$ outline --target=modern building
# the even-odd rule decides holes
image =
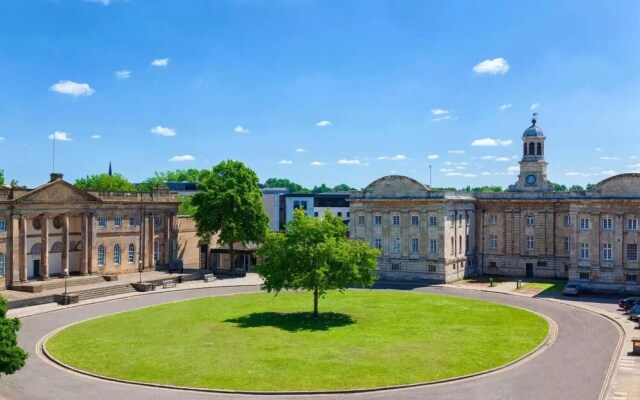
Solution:
[[[617,175],[601,181],[592,190],[563,192],[555,192],[547,179],[547,163],[544,150],[546,137],[534,118],[522,135],[523,149],[518,181],[505,192],[496,193],[445,192],[435,191],[411,178],[399,176],[387,176],[374,181],[364,190],[351,192],[350,204],[351,212],[350,230],[352,238],[366,241],[383,252],[379,260],[379,274],[385,278],[447,282],[484,274],[536,278],[567,278],[595,291],[639,293],[640,265],[638,255],[640,204],[640,174],[632,173]]]
[[[350,216],[349,197],[350,196],[349,192],[329,192],[325,193],[320,193],[315,195],[314,200],[314,217],[322,217],[327,210],[334,216],[341,217],[345,223],[349,223]]]
[[[101,274],[105,275],[135,272],[142,268],[147,269],[169,267],[186,251],[178,246],[178,223],[176,215],[179,203],[175,195],[170,194],[168,189],[154,189],[151,193],[83,191],[64,181],[62,174],[53,173],[49,182],[34,189],[10,188],[0,190],[0,288],[9,288],[16,284],[38,279],[42,280],[69,275]]]

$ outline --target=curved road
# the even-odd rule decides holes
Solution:
[[[514,399],[523,400],[598,399],[619,339],[618,330],[611,322],[600,316],[569,306],[537,299],[482,292],[437,288],[419,288],[414,291],[443,294],[493,301],[517,306],[535,311],[550,317],[558,323],[558,338],[550,348],[527,362],[494,374],[461,381],[414,388],[346,395],[316,395],[314,399],[360,398],[365,399],[422,399],[439,400]],[[2,377],[0,383],[0,396],[12,400],[62,399],[71,400],[83,400],[89,398],[109,400],[154,399],[180,399],[189,400],[212,399],[238,399],[250,397],[246,395],[218,394],[155,388],[110,382],[89,377],[62,369],[42,360],[35,352],[36,343],[48,333],[67,324],[106,314],[172,301],[214,295],[257,291],[258,287],[222,287],[193,290],[175,291],[134,297],[77,307],[24,318],[19,343],[31,353],[25,367],[15,375]],[[311,396],[279,396],[251,396],[251,398],[266,399],[305,397]]]

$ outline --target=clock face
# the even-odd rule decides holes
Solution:
[[[526,178],[526,183],[529,185],[535,185],[537,180],[535,175],[528,175]]]

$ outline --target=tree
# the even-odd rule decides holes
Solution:
[[[154,172],[154,176],[146,179],[145,181],[138,185],[138,189],[146,192],[150,191],[155,187],[159,185],[164,185],[165,182],[186,182],[199,183],[200,177],[204,170],[191,168],[186,170],[178,169],[174,171]]]
[[[309,189],[305,188],[298,184],[287,179],[281,178],[270,178],[265,181],[264,186],[268,188],[287,188],[290,192],[295,193],[309,193]]]
[[[193,216],[195,220],[198,235],[207,241],[212,235],[217,233],[219,243],[228,246],[233,270],[235,257],[234,244],[240,242],[244,244],[251,242],[258,243],[264,240],[269,224],[269,218],[265,210],[262,200],[262,192],[258,185],[259,181],[255,172],[239,161],[228,160],[220,163],[211,169],[203,172],[199,185],[200,192],[196,193],[191,200],[191,204],[196,207]]]
[[[287,225],[285,232],[270,232],[258,253],[261,260],[255,269],[264,279],[263,289],[277,294],[284,289],[312,291],[314,304],[313,316],[318,317],[318,299],[329,290],[336,290],[343,292],[348,285],[358,285],[371,288],[376,279],[377,259],[380,255],[379,250],[372,248],[364,242],[349,240],[346,236],[346,227],[341,218],[332,216],[330,212],[326,211],[323,219],[308,217],[302,209],[296,209],[292,220]]]
[[[585,189],[580,185],[571,185],[573,186],[569,187],[569,191],[581,191]]]
[[[325,184],[324,183],[319,186],[314,186],[312,190],[310,191],[313,193],[323,193],[330,192],[333,190]]]
[[[121,174],[116,174],[110,175],[106,173],[101,174],[88,175],[84,178],[77,179],[74,184],[77,188],[85,190],[112,191],[137,191],[134,185]]]
[[[190,196],[185,196],[179,195],[178,198],[180,202],[178,209],[178,214],[181,215],[185,215],[192,216],[195,214],[196,208],[192,203],[192,197]]]
[[[0,185],[3,185],[4,183],[4,170],[0,169]]]
[[[0,372],[8,375],[14,373],[23,367],[28,356],[24,350],[17,345],[17,333],[22,325],[18,319],[11,319],[6,317],[7,309],[7,300],[0,296]]]
[[[554,187],[554,191],[561,192],[566,192],[568,189],[566,185],[556,183],[549,181],[550,184]]]
[[[333,188],[333,191],[336,192],[346,191],[355,190],[355,189],[344,183],[338,185]]]

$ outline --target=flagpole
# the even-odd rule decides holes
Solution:
[[[56,134],[54,131],[53,136],[53,151],[52,168],[52,173],[56,172],[55,171],[55,148],[56,138]]]

